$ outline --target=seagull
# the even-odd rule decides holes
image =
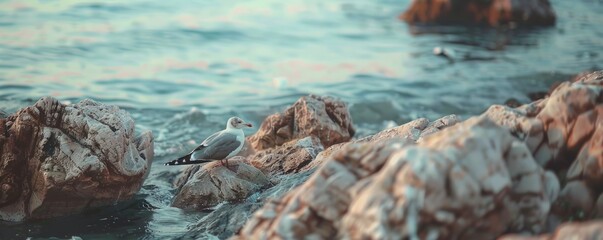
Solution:
[[[239,153],[243,146],[245,141],[245,136],[242,128],[251,128],[253,124],[244,122],[240,117],[231,117],[226,124],[226,129],[222,130],[211,135],[207,138],[197,147],[188,154],[177,159],[165,163],[166,166],[171,165],[181,165],[203,163],[220,160],[224,166],[224,160],[234,156]],[[225,166],[228,166],[227,161]]]

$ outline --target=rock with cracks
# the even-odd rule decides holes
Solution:
[[[345,146],[352,143],[357,143],[370,142],[375,143],[397,138],[413,142],[419,141],[424,137],[460,122],[459,118],[455,115],[449,115],[431,122],[425,118],[420,118],[399,126],[393,128],[387,129],[375,134],[349,142],[337,144],[330,147],[324,151],[319,153],[316,159],[302,169],[304,171],[314,169],[322,164],[333,154],[341,149]]]
[[[305,183],[278,200],[267,202],[262,209],[258,210],[236,237],[242,239],[257,239],[280,238],[288,239],[315,238],[348,238],[355,239],[406,238],[475,239],[495,238],[507,230],[538,233],[542,230],[551,204],[557,196],[560,184],[554,174],[545,171],[535,162],[526,145],[509,134],[508,130],[497,125],[484,117],[469,120],[426,136],[416,144],[411,141],[394,139],[372,143],[352,143],[333,154],[317,172]]]
[[[338,143],[349,141],[353,136],[355,132],[349,112],[346,104],[330,97],[322,97],[313,95],[309,95],[301,98],[282,113],[278,113],[267,117],[263,122],[257,133],[248,138],[251,146],[256,150],[262,150],[281,145],[292,140],[313,136],[317,137],[325,148]]]
[[[270,184],[269,179],[261,171],[247,163],[243,157],[231,158],[228,162],[228,167],[217,161],[201,165],[192,165],[188,167],[176,182],[176,186],[178,190],[172,202],[172,206],[187,210],[201,210],[218,204],[225,201],[232,201],[241,200],[247,197],[252,193]]]
[[[115,106],[104,105],[90,100],[84,100],[74,105],[63,105],[53,98],[48,97],[40,100],[31,107],[27,107],[8,117],[0,119],[0,196],[0,220],[11,221],[45,218],[76,213],[87,208],[111,204],[130,199],[140,188],[149,171],[153,155],[153,138],[150,132],[143,133],[138,139],[134,135],[134,122],[129,114]]]
[[[603,71],[599,71],[588,74],[582,74],[571,82],[564,82],[559,85],[545,98],[532,103],[514,109],[502,106],[493,106],[484,114],[500,124],[510,129],[510,132],[526,144],[536,160],[540,165],[557,171],[564,180],[559,205],[569,205],[569,209],[554,208],[555,213],[566,219],[578,214],[588,217],[595,217],[599,211],[589,211],[596,208],[597,197],[603,193],[603,129]]]
[[[297,140],[294,140],[277,147],[264,150],[253,155],[248,158],[251,164],[255,167],[271,175],[280,174],[288,174],[298,172],[313,161],[319,153],[323,151],[323,147],[318,138],[311,136]]]

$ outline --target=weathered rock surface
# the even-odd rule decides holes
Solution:
[[[600,221],[594,221],[578,223],[567,223],[560,226],[553,234],[549,234],[537,236],[506,235],[498,239],[501,240],[565,240],[569,239],[584,240],[600,240],[603,235],[603,221],[599,220]]]
[[[273,174],[285,174],[298,172],[314,160],[319,153],[323,151],[323,147],[318,138],[311,136],[298,140],[294,140],[277,147],[264,150],[253,155],[248,158],[253,166],[261,170],[266,173]]]
[[[269,179],[261,171],[247,163],[244,158],[239,157],[237,158],[231,158],[228,162],[228,168],[224,166],[218,161],[200,165],[192,165],[188,167],[181,176],[177,179],[176,184],[178,191],[173,199],[172,206],[188,210],[199,210],[216,205],[221,202],[241,200],[263,187],[270,184]]]
[[[325,148],[335,144],[348,141],[353,137],[355,130],[346,104],[342,102],[329,97],[323,97],[312,95],[301,98],[294,104],[282,113],[278,113],[267,117],[256,134],[248,138],[251,145],[255,150],[261,150],[281,145],[292,140],[313,136],[318,137]]]
[[[472,119],[426,136],[415,145],[412,141],[398,139],[371,143],[349,143],[334,154],[308,181],[279,200],[266,203],[243,228],[237,238],[246,239],[282,238],[286,239],[342,237],[356,239],[434,237],[442,239],[458,238],[463,239],[494,238],[507,230],[537,232],[542,230],[551,203],[557,196],[560,187],[555,176],[538,166],[525,145],[511,136],[509,131],[483,117]],[[412,123],[420,126],[426,124],[419,122]]]
[[[350,140],[355,132],[347,106],[342,102],[329,97],[322,97],[311,95],[299,99],[295,104],[280,114],[271,115],[264,120],[258,132],[247,138],[244,148],[239,154],[240,158],[236,162],[238,167],[235,172],[212,163],[204,167],[192,166],[187,169],[176,182],[179,190],[174,199],[172,205],[176,207],[187,209],[203,209],[225,201],[241,200],[270,183],[267,176],[271,176],[299,172],[315,159],[318,154],[324,149],[323,145],[328,146]]]
[[[552,7],[548,0],[434,0],[430,1],[424,0],[414,0],[409,8],[399,17],[410,23],[427,23],[450,24],[484,24],[494,26],[513,23],[523,25],[554,25],[556,17]]]
[[[139,190],[149,170],[153,156],[153,138],[150,132],[143,133],[138,139],[134,135],[134,122],[129,114],[115,106],[104,105],[90,100],[84,100],[74,105],[63,105],[53,98],[43,98],[32,106],[22,109],[9,117],[0,119],[0,196],[0,219],[7,221],[21,221],[27,219],[44,218],[75,213],[87,208],[128,200]]]
[[[318,154],[322,152],[323,148],[319,138],[315,136],[307,136],[307,137],[290,141],[281,145],[261,150],[236,160],[249,171],[258,171],[259,179],[240,178],[239,169],[232,172],[216,163],[208,167],[195,166],[187,168],[183,175],[177,180],[176,185],[179,190],[173,202],[174,206],[186,209],[201,209],[214,206],[223,201],[237,201],[246,198],[268,184],[266,176],[270,178],[272,183],[279,185],[259,194],[260,198],[290,189],[300,183],[310,173],[295,173],[309,170],[321,165],[314,162]],[[201,220],[185,238],[199,238],[199,233],[208,232],[221,237],[229,236],[240,228],[248,217],[248,210],[259,208],[261,203],[244,201],[246,203],[236,204],[237,212],[220,208]],[[458,117],[451,115],[433,122],[423,119],[415,121],[400,127],[384,131],[376,135],[358,140],[364,142],[380,142],[395,138],[409,138],[408,142],[412,143],[422,135],[421,131],[433,132],[433,129],[440,129],[458,122]],[[335,144],[330,149],[338,149],[348,143]],[[235,186],[219,185],[224,182],[234,183]],[[260,170],[267,175],[262,175]],[[230,166],[235,162],[231,161]]]
[[[514,109],[501,106],[492,106],[485,114],[502,126],[508,127],[514,135],[526,144],[538,163],[542,166],[558,171],[563,182],[564,188],[560,201],[586,213],[595,207],[596,197],[603,193],[603,120],[603,71],[587,74],[582,74],[570,82],[561,83],[551,92],[549,97]],[[562,215],[574,215],[571,213],[563,213]]]
[[[349,142],[334,145],[319,153],[316,159],[302,169],[303,171],[313,169],[321,165],[333,154],[341,149],[345,146],[352,143],[361,143],[370,142],[374,143],[381,142],[396,138],[403,139],[412,142],[418,141],[423,137],[460,122],[460,119],[455,115],[449,115],[431,122],[425,118],[420,118],[394,128],[387,129],[375,134]]]

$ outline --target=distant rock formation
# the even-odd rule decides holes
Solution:
[[[412,24],[417,23],[458,24],[483,24],[493,26],[513,24],[522,25],[538,25],[545,26],[555,24],[556,17],[553,8],[548,0],[414,0],[409,8],[399,18]]]
[[[115,106],[104,105],[90,100],[84,100],[74,105],[63,105],[53,98],[46,97],[6,118],[0,118],[0,196],[0,219],[7,221],[18,221],[51,217],[77,213],[87,208],[111,204],[130,199],[140,188],[150,169],[150,165],[154,156],[152,133],[146,132],[135,139],[134,122],[128,113]]]

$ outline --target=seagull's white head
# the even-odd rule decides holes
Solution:
[[[232,117],[228,120],[227,124],[227,128],[230,129],[241,129],[247,127],[247,128],[251,128],[253,124],[249,123],[248,123],[237,117]]]

